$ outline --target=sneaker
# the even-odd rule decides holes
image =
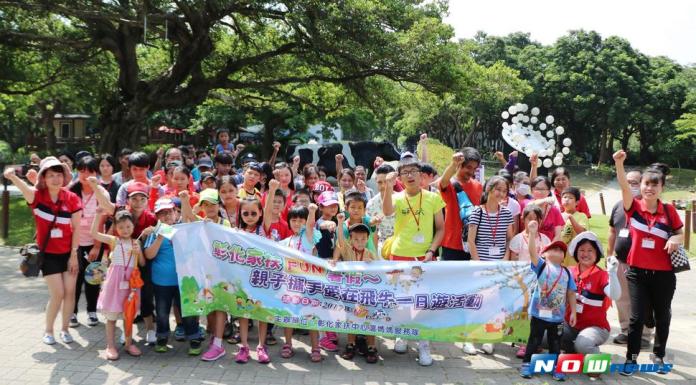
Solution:
[[[426,342],[427,343],[420,342],[418,348],[418,352],[419,356],[418,361],[419,365],[424,366],[429,366],[433,364],[432,358],[430,354],[430,345]]]
[[[407,352],[408,348],[408,344],[406,340],[399,338],[397,338],[395,342],[394,349],[393,349],[395,353],[401,354],[405,354]]]
[[[527,379],[531,379],[532,378],[532,374],[531,367],[529,363],[523,363],[519,371],[520,376]]]
[[[628,343],[628,337],[626,334],[622,333],[620,333],[613,339],[613,343],[617,344],[624,345]]]
[[[339,342],[338,335],[336,332],[326,332],[326,337],[336,345],[338,345]]]
[[[185,332],[183,325],[177,325],[174,331],[174,337],[176,341],[184,341],[186,337]]]
[[[154,330],[148,330],[146,334],[146,344],[152,344],[156,343],[157,340],[156,333]]]
[[[75,341],[68,331],[61,331],[60,336],[61,339],[64,343],[69,344]]]
[[[70,319],[69,323],[69,327],[74,328],[79,326],[79,321],[78,323],[77,315],[75,314],[73,314]]]
[[[125,333],[121,333],[120,337],[119,338],[119,342],[121,345],[125,345]]]
[[[329,352],[334,352],[338,350],[338,346],[326,336],[322,338],[321,338],[319,342],[319,346],[323,349]]]
[[[484,353],[489,355],[493,354],[494,350],[494,344],[490,343],[485,343],[483,344],[482,345],[482,349]]]
[[[470,355],[474,355],[478,354],[478,352],[474,345],[471,343],[464,343],[464,345],[463,349],[464,353]]]
[[[225,352],[224,348],[216,346],[215,344],[211,343],[207,351],[201,356],[201,360],[206,361],[215,361],[225,355]]]
[[[43,336],[42,340],[44,344],[49,345],[53,345],[57,342],[56,341],[53,335],[47,333]]]
[[[658,365],[657,374],[667,374],[668,372],[669,371],[665,369],[665,363],[663,358],[658,357],[653,353],[654,354],[650,354],[650,358],[653,363],[653,364]]]
[[[567,375],[563,373],[554,372],[552,375],[552,378],[557,381],[562,382],[560,381],[564,381],[567,379]]]
[[[257,352],[258,363],[265,364],[272,362],[264,346],[257,346],[256,352]]]
[[[526,351],[526,345],[523,345],[519,347],[516,353],[516,357],[522,359],[525,357]]]
[[[236,354],[235,358],[235,362],[242,364],[247,363],[249,359],[250,354],[249,349],[247,346],[242,346],[238,353]]]
[[[94,312],[89,312],[88,315],[88,326],[96,326],[99,324],[99,320],[96,313]]]
[[[193,356],[197,356],[201,354],[202,348],[202,340],[200,339],[194,339],[189,342],[189,344],[188,355]]]
[[[273,332],[268,332],[266,336],[266,344],[270,346],[276,345],[278,343],[276,338],[275,337],[272,333]]]
[[[620,374],[624,376],[632,376],[636,371],[638,367],[637,366],[637,362],[634,360],[626,360],[622,369],[619,373]]]
[[[365,359],[368,364],[374,364],[378,362],[379,361],[379,357],[377,349],[373,347],[368,347],[367,351],[365,355]]]
[[[167,339],[163,338],[156,340],[156,344],[154,348],[155,352],[162,353],[168,352],[166,351],[168,350],[167,343]]]
[[[355,345],[353,344],[347,344],[344,351],[342,352],[341,357],[344,359],[348,360],[352,360],[354,357],[356,353]]]

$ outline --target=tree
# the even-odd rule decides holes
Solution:
[[[453,30],[440,22],[447,6],[441,1],[431,2],[404,0],[372,1],[246,1],[202,0],[186,2],[151,1],[143,3],[75,1],[2,0],[3,9],[7,10],[8,22],[0,31],[1,44],[42,52],[62,49],[86,56],[109,53],[118,67],[117,92],[100,108],[100,124],[102,128],[101,150],[112,152],[121,147],[134,144],[142,131],[144,119],[154,112],[202,103],[213,89],[262,91],[283,100],[295,97],[292,86],[325,82],[350,86],[372,76],[381,75],[394,80],[416,82],[429,87],[434,85],[429,78],[436,77],[448,61],[441,48],[447,46]],[[49,18],[63,21],[62,29],[54,31],[41,31],[28,24],[16,25],[14,13],[22,13],[35,22]],[[144,71],[142,58],[152,51],[160,52],[159,66]]]

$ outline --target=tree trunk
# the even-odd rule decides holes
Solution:
[[[608,130],[606,127],[604,127],[601,134],[599,144],[600,152],[598,164],[606,163],[608,161],[609,157],[607,152]]]
[[[101,128],[100,152],[116,155],[122,149],[126,147],[134,149],[140,147],[140,137],[147,114],[143,111],[126,104],[115,102],[109,107],[105,109],[99,120]]]

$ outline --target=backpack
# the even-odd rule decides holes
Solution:
[[[462,222],[463,227],[462,236],[462,241],[464,246],[464,250],[468,251],[467,243],[468,237],[468,226],[470,221],[470,217],[475,207],[476,206],[472,203],[467,194],[463,189],[461,185],[458,181],[452,182],[456,195],[459,208],[459,215]]]

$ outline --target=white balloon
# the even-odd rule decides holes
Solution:
[[[552,124],[554,121],[554,117],[550,115],[546,117],[545,120],[547,124]]]
[[[539,115],[540,111],[541,110],[537,107],[533,107],[531,110],[532,115],[536,116]]]
[[[554,134],[553,130],[549,130],[548,132],[547,130],[546,136],[549,138],[553,138]]]
[[[553,164],[557,166],[561,166],[563,161],[562,158],[556,158],[553,160]]]
[[[522,104],[522,111],[525,112],[528,110],[528,105],[526,104]]]
[[[539,123],[539,128],[542,130],[546,130],[547,126],[546,123],[541,123],[540,125]]]
[[[556,153],[555,158],[561,158],[561,159],[565,156],[560,152],[558,153]]]
[[[538,159],[537,162],[537,167],[542,167],[543,164],[542,159]],[[531,156],[531,155],[532,154],[528,155]]]
[[[545,168],[549,168],[552,167],[553,163],[551,159],[547,158],[548,159],[544,159],[543,164],[543,165]]]
[[[530,121],[530,120],[529,116],[523,115],[522,118],[523,122],[525,122],[526,123]]]
[[[515,116],[513,116],[511,120],[512,123],[515,124],[518,122],[518,118]]]
[[[570,150],[569,147],[563,147],[562,152],[562,153],[566,155],[569,154]]]
[[[513,105],[508,108],[508,112],[513,115],[517,113],[517,109],[516,106]]]
[[[504,129],[508,128],[509,125],[508,122],[504,122],[503,121],[502,126]]]
[[[564,133],[564,128],[561,126],[557,126],[559,127],[556,127],[555,131],[557,135],[563,135]]]
[[[501,115],[502,119],[508,119],[510,115],[507,111],[503,111]]]
[[[553,147],[556,144],[555,139],[549,139],[548,142],[549,146]],[[553,148],[550,150],[553,151]]]
[[[567,147],[568,147],[572,144],[572,140],[569,138],[565,138],[563,141],[563,145]]]
[[[537,124],[538,122],[538,118],[534,116],[530,118],[530,120],[532,124]]]

